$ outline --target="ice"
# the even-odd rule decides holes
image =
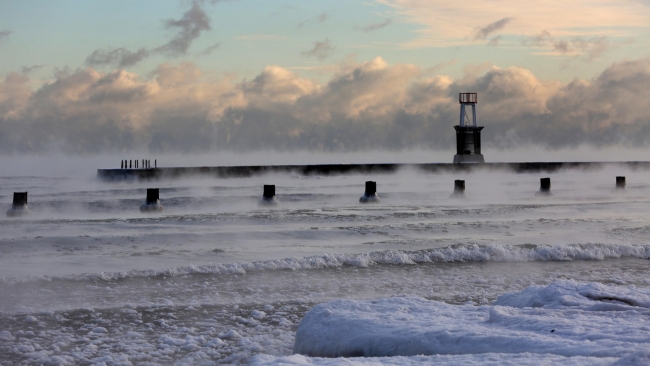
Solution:
[[[29,191],[31,216],[15,220],[0,216],[0,363],[15,364],[212,364],[284,363],[305,364],[538,364],[609,364],[616,361],[642,363],[647,354],[627,352],[644,323],[636,322],[617,334],[613,326],[630,321],[632,312],[647,312],[650,220],[646,217],[650,196],[650,172],[613,166],[595,171],[565,170],[551,173],[554,196],[535,200],[541,173],[515,174],[504,170],[426,174],[404,168],[395,174],[368,174],[312,177],[293,174],[270,174],[248,178],[193,177],[156,181],[166,211],[155,215],[141,214],[138,208],[153,182],[101,182],[96,179],[97,164],[62,161],[33,168],[40,158],[21,163],[12,158],[0,175],[0,201],[9,209],[13,191]],[[503,353],[506,346],[486,353],[328,359],[292,355],[296,332],[305,313],[316,305],[337,300],[364,302],[390,297],[438,304],[435,310],[456,320],[460,336],[470,329],[494,344],[487,331],[508,338],[514,333],[526,336],[508,345],[518,353]],[[581,344],[580,334],[597,334],[592,346],[611,353],[620,350],[620,357],[570,356],[571,345]],[[256,206],[264,184],[275,184],[282,204],[273,210]],[[373,206],[358,204],[365,180],[378,181],[382,202]],[[567,340],[558,354],[527,353],[529,338],[549,348],[554,338]],[[467,188],[464,200],[449,200],[455,178],[466,180]],[[611,193],[617,175],[626,175],[628,185],[624,194]],[[609,341],[597,328],[609,329],[619,339]],[[220,157],[205,157],[204,165],[214,165]],[[395,156],[373,155],[371,161]],[[609,348],[607,342],[622,341]]]
[[[364,301],[338,300],[318,305],[308,312],[298,327],[294,349],[295,353],[315,357],[379,357],[447,354],[452,355],[481,354],[485,353],[548,354],[566,357],[604,357],[621,358],[650,348],[650,327],[645,321],[650,314],[647,304],[650,291],[618,286],[605,286],[601,284],[582,284],[571,281],[558,281],[546,286],[533,286],[522,291],[505,294],[497,299],[492,306],[452,305],[420,298],[398,297]]]
[[[233,330],[229,330],[228,332],[224,333],[218,335],[219,338],[224,339],[229,339],[240,338],[242,337],[237,331]]]
[[[586,310],[590,309],[599,310],[605,310],[609,304],[611,310],[620,309],[629,311],[629,306],[646,308],[650,308],[650,291],[646,289],[639,289],[634,286],[620,287],[608,286],[598,283],[589,283],[583,284],[572,281],[557,281],[547,286],[531,286],[519,292],[511,292],[500,296],[493,304],[496,305],[519,308],[532,307],[551,309],[561,309],[569,307]]]
[[[360,358],[314,358],[301,355],[295,355],[280,357],[269,355],[259,355],[252,358],[251,366],[308,366],[312,365],[323,366],[336,366],[340,365],[353,366],[380,365],[393,366],[429,365],[450,366],[464,365],[471,366],[527,366],[550,365],[562,366],[566,365],[585,366],[592,366],[609,365],[616,360],[615,358],[577,357],[566,357],[548,354],[511,354],[485,353],[473,355],[447,355],[378,357]],[[634,366],[647,365],[644,363],[624,363],[619,365]]]
[[[263,319],[266,315],[266,313],[262,311],[254,310],[251,313],[251,317],[255,319],[259,320]]]

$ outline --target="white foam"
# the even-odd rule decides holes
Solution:
[[[97,280],[110,281],[127,278],[140,277],[175,276],[194,274],[208,274],[223,275],[244,274],[255,271],[294,270],[304,270],[324,268],[333,268],[345,266],[366,267],[383,264],[404,265],[421,263],[476,262],[520,262],[543,261],[600,260],[626,257],[645,259],[650,258],[650,245],[610,244],[595,244],[545,245],[461,245],[417,251],[386,250],[359,254],[345,254],[329,253],[317,256],[297,257],[251,262],[244,262],[225,264],[194,265],[182,267],[173,267],[161,270],[137,270],[122,272],[105,272],[57,277],[45,276],[30,276],[18,278],[8,277],[0,277],[0,283],[11,284],[30,282],[42,280],[49,281],[61,279],[81,281],[88,280]]]

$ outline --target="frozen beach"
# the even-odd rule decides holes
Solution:
[[[0,218],[0,365],[81,364],[132,365],[205,364],[420,364],[577,364],[644,364],[650,333],[648,260],[650,256],[650,172],[626,170],[568,171],[528,174],[501,172],[426,174],[406,170],[390,175],[302,176],[291,174],[258,176],[244,179],[193,178],[147,182],[100,182],[90,167],[78,166],[67,169],[4,169],[0,177],[0,202],[9,209],[13,191],[29,191],[29,218]],[[139,213],[148,188],[159,187],[163,213]],[[366,180],[376,181],[380,203],[368,206],[358,203]],[[264,184],[276,184],[277,207],[258,207]],[[541,177],[551,177],[553,197],[535,197]],[[455,179],[466,180],[466,199],[450,198]],[[613,190],[617,174],[628,178],[624,194]],[[346,350],[330,342],[338,338],[351,348]],[[301,344],[320,345],[321,351],[305,348]],[[344,360],[322,357],[359,356]],[[328,310],[331,323],[321,321]]]

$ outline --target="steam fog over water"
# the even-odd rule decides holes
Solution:
[[[518,174],[505,171],[481,171],[453,174],[427,174],[407,169],[388,175],[305,176],[287,174],[225,179],[197,177],[149,182],[103,182],[96,179],[96,168],[112,168],[125,158],[157,158],[146,156],[95,158],[3,158],[0,173],[0,201],[8,210],[14,191],[28,191],[31,216],[19,219],[0,218],[0,346],[1,364],[172,364],[249,363],[292,354],[297,327],[306,312],[316,304],[339,299],[363,300],[397,296],[420,297],[453,305],[488,305],[505,293],[566,280],[649,290],[650,171],[615,168]],[[293,155],[289,154],[158,157],[158,166],[357,162],[417,162],[448,161],[449,155],[423,152],[369,154],[350,157]],[[165,210],[160,214],[141,214],[138,208],[144,202],[146,188],[158,187]],[[381,203],[367,206],[358,203],[366,180],[376,180]],[[263,184],[275,184],[279,205],[273,208],[258,207]],[[551,177],[553,196],[535,197],[541,177]],[[466,180],[466,199],[450,198],[454,179]],[[615,176],[627,176],[626,192],[614,192]],[[630,151],[612,160],[643,160]],[[532,153],[532,160],[551,160]],[[599,364],[595,358],[584,363]]]

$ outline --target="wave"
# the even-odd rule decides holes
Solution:
[[[246,274],[246,272],[284,270],[305,270],[348,266],[361,267],[369,267],[377,265],[412,265],[428,263],[473,262],[517,262],[550,261],[599,260],[622,258],[650,259],[650,245],[589,243],[591,244],[544,245],[527,244],[519,245],[458,245],[414,251],[387,250],[358,254],[327,254],[299,258],[295,257],[260,261],[223,264],[192,265],[183,267],[175,267],[159,270],[135,270],[120,272],[105,272],[64,276],[59,277],[49,276],[0,277],[0,283],[8,285],[39,281],[73,280],[78,281],[112,281],[143,277],[162,277],[200,274],[223,275]]]

